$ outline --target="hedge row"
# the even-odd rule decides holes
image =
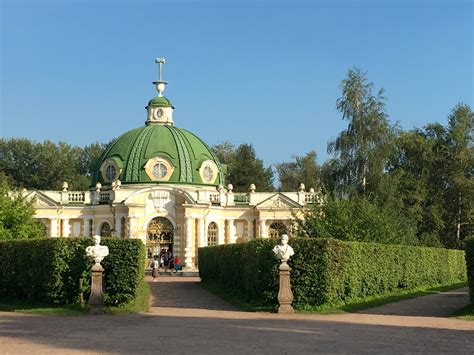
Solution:
[[[87,297],[90,290],[90,269],[93,263],[85,254],[85,248],[94,242],[89,238],[76,238],[72,239],[54,238],[43,239],[0,241],[0,299],[22,299],[32,302],[62,305],[79,303],[81,294]],[[141,240],[104,238],[101,244],[109,246],[109,255],[101,263],[105,270],[104,285],[104,297],[107,304],[116,306],[124,304],[132,300],[144,276],[145,254],[145,249]]]
[[[466,258],[467,270],[468,280],[470,292],[470,299],[472,304],[474,304],[474,237],[469,237],[471,238],[466,239],[465,243],[466,247]]]
[[[407,290],[423,287],[452,284],[466,280],[466,267],[463,251],[435,248],[343,241],[330,239],[294,238],[289,241],[295,252],[289,263],[292,269],[291,280],[295,306],[301,309],[310,306],[340,305],[357,301],[369,296],[386,294],[400,289]],[[203,283],[210,283],[237,294],[245,301],[264,306],[277,304],[278,282],[278,262],[271,248],[278,243],[274,240],[259,239],[247,243],[199,248],[199,270]]]

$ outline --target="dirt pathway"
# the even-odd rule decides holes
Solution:
[[[417,317],[370,314],[348,314],[328,315],[306,314],[284,315],[265,313],[236,312],[233,307],[202,289],[196,283],[198,279],[172,277],[151,284],[152,296],[150,313],[95,316],[47,316],[0,312],[0,354],[72,354],[81,353],[126,354],[154,354],[158,353],[175,354],[296,354],[324,352],[376,353],[383,352],[423,352],[474,353],[474,322],[435,317]]]
[[[445,292],[441,292],[434,294],[396,302],[365,310],[360,311],[359,313],[367,314],[390,315],[407,316],[430,317],[448,317],[457,310],[470,304],[469,295],[469,290],[468,287]]]

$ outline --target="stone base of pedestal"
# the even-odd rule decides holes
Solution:
[[[283,261],[279,267],[280,273],[280,281],[278,297],[279,304],[278,313],[285,313],[283,314],[295,313],[291,305],[293,301],[293,296],[291,288],[290,277],[290,273],[291,269],[286,262]]]
[[[92,266],[91,271],[91,291],[88,303],[91,309],[90,314],[103,314],[104,299],[103,294],[103,283],[102,281],[104,268],[98,263],[97,263]]]
[[[295,313],[293,307],[290,305],[280,305],[278,309],[278,313],[283,314],[291,314]]]

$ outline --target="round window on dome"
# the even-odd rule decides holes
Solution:
[[[114,165],[113,164],[109,164],[106,169],[105,174],[106,175],[106,179],[110,181],[114,180],[117,174],[116,173],[116,169]]]
[[[205,160],[201,165],[199,172],[203,183],[209,184],[213,184],[217,178],[218,170],[217,166],[214,161],[210,160]]]
[[[167,166],[162,162],[157,162],[153,167],[153,176],[157,179],[161,180],[162,179],[167,175],[168,171]]]
[[[165,158],[157,156],[148,160],[148,161],[145,165],[145,171],[149,178],[153,181],[168,181],[171,177],[173,173],[174,169],[173,165]]]
[[[213,180],[214,175],[213,171],[211,167],[207,165],[207,166],[204,167],[203,172],[203,176],[205,181],[208,182],[212,182]]]
[[[114,158],[109,158],[102,163],[100,171],[101,171],[102,176],[103,180],[107,183],[112,181],[117,180],[121,173],[121,169],[118,161]]]

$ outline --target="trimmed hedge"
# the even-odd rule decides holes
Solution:
[[[454,284],[466,280],[466,267],[463,251],[434,248],[359,242],[350,242],[331,239],[301,238],[292,238],[290,243],[296,253],[288,263],[292,269],[291,280],[295,307],[302,309],[317,306],[336,306],[361,300],[369,296],[381,295],[402,289],[407,290],[423,287]],[[278,241],[265,239],[259,239],[247,243],[199,248],[199,268],[202,282],[213,284],[239,295],[243,301],[257,305],[268,306],[277,304],[278,282],[278,262],[271,249]]]
[[[472,304],[474,304],[474,237],[470,237],[465,240],[466,252],[466,256],[467,272],[470,294],[470,299]]]
[[[76,238],[72,239],[54,238],[44,239],[0,241],[0,299],[23,299],[31,302],[62,305],[79,303],[82,292],[86,298],[90,290],[90,269],[93,264],[85,254],[85,248],[94,242],[89,238]],[[108,246],[110,254],[101,263],[105,270],[104,285],[104,297],[107,305],[119,306],[133,300],[140,284],[144,277],[145,249],[142,242],[136,239],[122,239],[104,238],[101,244]]]

